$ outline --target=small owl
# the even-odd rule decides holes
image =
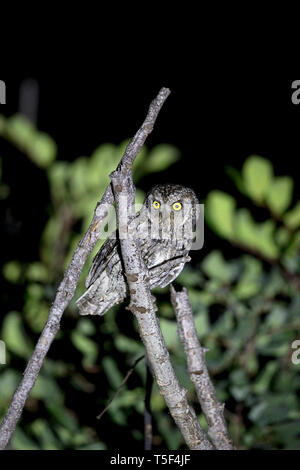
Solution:
[[[198,200],[193,190],[180,185],[167,184],[155,186],[146,196],[143,206],[135,218],[137,238],[139,242],[142,256],[149,273],[151,289],[158,287],[164,287],[171,283],[181,272],[188,258],[188,254],[193,242],[193,233],[198,215]],[[104,315],[110,308],[124,300],[128,295],[128,288],[121,259],[118,230],[105,241],[94,259],[86,281],[87,290],[76,302],[81,315]]]

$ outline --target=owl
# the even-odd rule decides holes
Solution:
[[[164,287],[171,283],[181,272],[187,260],[189,261],[188,254],[193,243],[195,225],[199,214],[198,210],[199,204],[196,196],[193,190],[183,186],[171,184],[156,185],[146,196],[144,203],[135,220],[136,236],[140,246],[142,256],[149,273],[149,279],[150,288]],[[121,256],[118,229],[105,242],[96,255],[86,280],[86,291],[76,302],[80,315],[104,315],[110,308],[123,301],[129,294]]]

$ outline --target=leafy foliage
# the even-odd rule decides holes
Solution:
[[[203,345],[208,348],[207,361],[220,400],[226,402],[226,416],[235,445],[245,449],[299,449],[300,406],[298,392],[300,384],[299,367],[291,362],[292,344],[299,336],[300,323],[299,256],[300,202],[293,202],[293,180],[287,177],[275,177],[272,164],[261,157],[253,156],[246,161],[241,171],[231,168],[227,170],[241,196],[235,197],[220,190],[213,191],[206,197],[205,214],[208,225],[220,238],[220,245],[236,247],[236,257],[229,259],[217,248],[207,255],[198,266],[187,266],[176,281],[189,289],[198,335]],[[143,447],[143,419],[146,373],[144,360],[139,362],[129,380],[100,421],[95,418],[105,407],[116,391],[129,368],[144,352],[133,316],[122,306],[114,308],[103,318],[79,317],[73,300],[64,315],[60,332],[50,350],[38,380],[31,394],[11,444],[14,449],[94,449]],[[109,182],[109,175],[118,162],[126,144],[102,144],[88,157],[80,157],[71,162],[58,160],[55,142],[18,115],[8,119],[0,116],[0,135],[21,151],[20,158],[27,158],[46,173],[50,196],[47,220],[41,238],[39,258],[24,263],[12,257],[2,268],[2,275],[7,285],[22,298],[21,308],[9,308],[14,300],[0,297],[4,312],[1,324],[0,335],[7,345],[7,365],[0,365],[0,416],[4,413],[44,324],[59,280],[83,232],[90,222],[94,208]],[[185,387],[203,426],[207,427],[187,372],[185,356],[178,338],[177,327],[169,300],[168,288],[155,291],[158,300],[160,323],[178,378]],[[185,445],[168,412],[155,384],[151,397],[154,426],[153,445],[157,448],[179,449]],[[144,149],[137,158],[134,169],[135,182],[137,186],[144,175],[165,170],[179,158],[178,150],[169,145],[160,145],[150,150]],[[76,296],[83,292],[85,279],[94,251],[84,269]],[[0,198],[5,199],[10,192],[9,183],[0,181]],[[144,193],[138,188],[137,200],[142,201]]]
[[[299,284],[299,202],[292,209],[293,193],[293,180],[288,177],[274,177],[273,164],[260,157],[254,156],[245,161],[241,174],[231,167],[228,171],[240,192],[248,197],[253,205],[251,210],[237,207],[237,200],[225,193],[213,191],[207,196],[206,213],[207,221],[216,233],[246,254],[234,260],[225,260],[220,252],[212,252],[201,264],[207,279],[199,278],[199,283],[190,287],[212,294],[203,310],[210,313],[218,306],[217,317],[205,340],[211,349],[208,358],[212,372],[217,375],[227,373],[224,379],[225,399],[235,400],[236,413],[229,416],[232,433],[236,436],[239,446],[247,448],[269,448],[300,449],[298,422],[300,412],[299,391],[299,367],[292,362],[292,343],[299,336],[300,324],[298,307],[300,299]],[[255,222],[253,215],[257,210],[265,212],[265,222]],[[189,281],[188,272],[183,279],[186,286]],[[223,343],[218,347],[219,340]]]
[[[27,403],[22,419],[12,440],[11,447],[17,449],[104,449],[110,446],[110,440],[114,439],[114,428],[120,426],[124,427],[124,437],[127,433],[128,412],[132,410],[135,417],[141,415],[143,410],[145,370],[143,365],[137,368],[137,387],[122,393],[99,425],[95,418],[118,387],[128,369],[138,356],[143,355],[143,348],[138,340],[131,317],[127,318],[129,335],[117,326],[116,318],[118,311],[114,310],[105,322],[79,317],[73,301],[65,314],[65,322],[49,355]],[[2,267],[2,274],[6,282],[22,289],[23,302],[21,311],[7,311],[1,324],[0,337],[5,341],[7,350],[7,365],[0,365],[0,415],[4,414],[36,341],[45,323],[57,284],[63,273],[84,230],[88,227],[96,204],[103,194],[109,182],[109,175],[117,165],[128,141],[118,144],[102,144],[88,157],[80,157],[71,162],[57,160],[57,147],[51,137],[39,131],[22,116],[17,115],[10,118],[0,117],[0,135],[20,151],[20,158],[26,157],[45,172],[48,180],[51,197],[48,220],[41,235],[40,258],[25,264],[13,258]],[[146,174],[163,171],[179,159],[179,151],[170,145],[162,144],[148,151],[145,147],[135,162],[134,171],[135,184]],[[77,296],[84,291],[84,280],[98,245],[90,257],[80,281]],[[5,198],[9,193],[9,186],[0,180],[0,197]],[[141,441],[143,437],[141,430],[132,428],[131,439]],[[142,202],[144,197],[143,190],[137,189],[137,202]],[[87,413],[81,413],[78,409],[84,402]],[[107,433],[107,423],[113,423],[112,433]],[[104,381],[104,388],[97,386]]]

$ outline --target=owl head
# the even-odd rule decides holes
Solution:
[[[198,210],[199,202],[193,190],[184,186],[172,184],[164,184],[162,185],[157,185],[148,192],[145,199],[143,207],[141,212],[148,221],[148,228],[151,229],[151,238],[162,238],[167,239],[174,238],[178,239],[183,237],[185,239],[192,238],[192,232],[195,226],[198,214]]]

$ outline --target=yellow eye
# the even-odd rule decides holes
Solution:
[[[153,206],[157,211],[160,207],[160,203],[158,201],[154,201],[153,204]]]
[[[182,208],[182,204],[179,202],[177,202],[173,204],[173,209],[176,211],[180,211]]]

